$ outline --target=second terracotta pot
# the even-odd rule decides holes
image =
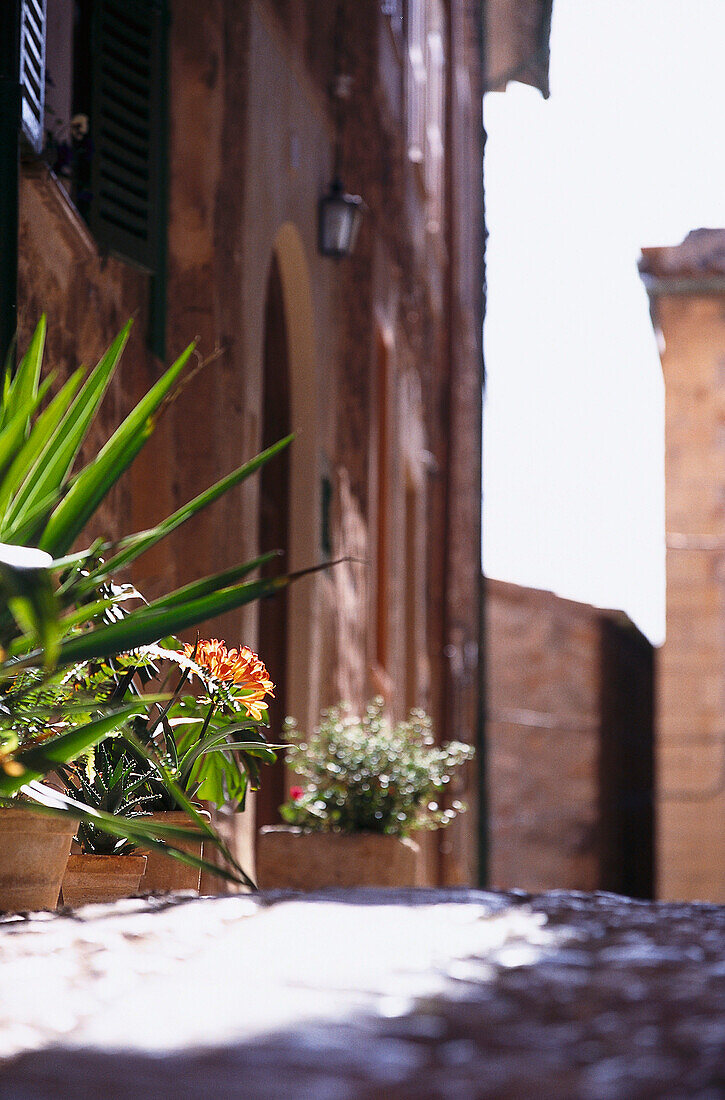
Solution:
[[[178,891],[199,891],[200,883],[201,869],[182,862],[177,859],[158,851],[150,850],[146,853],[147,859],[146,869],[139,886],[139,894],[162,894]],[[151,822],[185,827],[197,835],[189,840],[171,839],[170,843],[175,847],[201,858],[203,853],[203,839],[198,828],[184,810],[154,813],[143,820]],[[206,811],[202,811],[202,816],[210,820],[210,816]]]
[[[91,903],[110,902],[122,898],[135,896],[146,865],[146,856],[137,854],[123,855],[97,855],[85,854],[71,854],[62,884],[63,904],[73,907]]]

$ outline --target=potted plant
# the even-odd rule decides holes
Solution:
[[[109,900],[139,892],[143,894],[198,889],[203,861],[203,823],[211,818],[195,799],[202,798],[215,808],[228,803],[243,809],[248,784],[259,785],[259,763],[277,759],[262,731],[267,719],[266,696],[274,690],[263,662],[247,647],[229,650],[218,639],[185,646],[172,637],[165,646],[145,646],[110,659],[85,662],[68,670],[51,692],[62,700],[61,711],[73,700],[75,710],[115,707],[133,700],[134,711],[114,731],[80,759],[57,769],[57,776],[76,807],[153,827],[176,828],[175,849],[192,858],[181,861],[154,847],[142,856],[123,834],[109,833],[102,822],[84,820],[78,828],[78,850],[71,854],[63,882],[63,901],[70,905]],[[200,680],[199,694],[181,694],[191,675]],[[117,591],[117,600],[141,598],[130,585]],[[121,618],[127,613],[118,601],[113,613]],[[177,683],[172,693],[168,689],[175,676]],[[148,692],[155,687],[164,695]]]
[[[249,580],[249,574],[271,555],[188,585],[118,618],[112,613],[118,601],[112,579],[143,553],[255,471],[290,441],[284,440],[226,476],[150,530],[131,535],[114,544],[98,542],[84,550],[72,551],[89,519],[150,437],[158,417],[175,393],[194,347],[189,347],[132,410],[93,459],[78,467],[80,453],[127,339],[130,322],[87,377],[80,369],[50,398],[51,378],[40,381],[46,321],[42,319],[20,364],[0,390],[0,909],[17,908],[17,894],[3,892],[3,882],[17,882],[17,864],[2,869],[8,846],[1,834],[22,814],[46,834],[48,818],[65,819],[66,837],[70,819],[92,822],[116,836],[173,854],[175,840],[187,838],[183,828],[163,826],[86,806],[40,782],[44,777],[83,754],[139,711],[139,700],[112,703],[80,715],[66,699],[59,719],[56,696],[49,704],[44,696],[69,669],[84,662],[109,659],[241,606],[290,582],[291,577]],[[252,884],[208,821],[198,826],[228,861],[217,873],[237,883]],[[188,799],[177,789],[178,804],[189,812]],[[176,857],[188,861],[188,854],[176,851]]]
[[[267,724],[266,696],[273,694],[273,684],[261,659],[247,647],[228,650],[224,642],[214,639],[176,648],[148,646],[115,659],[105,675],[112,679],[116,699],[155,683],[166,692],[176,676],[175,689],[162,701],[151,695],[147,711],[135,715],[121,730],[136,766],[118,774],[129,787],[126,797],[115,801],[113,811],[147,818],[153,825],[177,825],[187,830],[187,839],[177,838],[177,847],[200,858],[203,851],[203,835],[196,814],[209,820],[210,814],[201,807],[199,799],[212,808],[244,809],[247,790],[259,786],[259,765],[277,759],[262,730]],[[201,862],[184,863],[157,850],[148,852],[146,868],[139,890],[143,893],[163,893],[176,890],[199,890]],[[178,791],[194,804],[194,816],[179,802]],[[184,690],[193,678],[201,686],[196,694]],[[76,787],[84,791],[87,785],[80,770]]]
[[[106,902],[135,894],[146,865],[146,856],[139,853],[135,846],[123,837],[113,836],[97,825],[89,821],[78,824],[79,851],[70,854],[62,885],[62,898],[65,905],[76,906],[91,902]],[[104,739],[86,755],[86,760],[60,769],[69,790],[78,803],[110,814],[132,818],[140,816],[143,811],[144,770],[130,754],[123,738],[119,736]]]
[[[444,808],[442,801],[453,772],[474,756],[472,747],[456,742],[435,746],[430,719],[421,711],[413,710],[406,721],[392,724],[385,715],[382,698],[371,701],[360,718],[346,704],[323,712],[319,726],[307,737],[290,718],[286,721],[287,762],[300,779],[280,811],[288,826],[271,826],[260,829],[257,853],[257,871],[260,887],[307,889],[350,885],[395,886],[426,885],[421,848],[409,835],[419,830],[445,827],[465,807],[456,800]]]

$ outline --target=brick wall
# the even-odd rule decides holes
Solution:
[[[624,616],[557,597],[553,594],[496,581],[486,581],[487,690],[486,759],[489,808],[489,878],[492,885],[533,890],[556,888],[588,890],[606,888],[645,896],[651,892],[651,807],[646,800],[651,787],[652,726],[651,721],[651,647]],[[643,854],[637,865],[626,854],[627,848]]]
[[[667,582],[666,640],[658,656],[657,675],[659,895],[668,898],[725,901],[725,788],[723,766],[725,751],[725,277],[721,257],[725,231],[694,231],[679,247],[644,250],[641,268],[651,294],[653,320],[659,332],[665,391],[666,572]]]

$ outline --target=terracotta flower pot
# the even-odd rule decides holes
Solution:
[[[63,904],[75,907],[90,903],[115,901],[122,898],[135,896],[146,865],[146,856],[137,854],[123,855],[97,855],[84,853],[70,855],[62,884]]]
[[[139,894],[162,894],[176,891],[191,890],[199,892],[201,869],[191,866],[161,852],[150,850],[146,854],[147,860],[146,869],[139,886]],[[183,826],[199,834],[198,838],[182,841],[175,839],[169,840],[172,845],[201,858],[203,851],[203,839],[197,826],[184,810],[154,813],[143,820],[163,824]],[[201,811],[204,817],[210,821],[210,815],[205,811]]]
[[[72,820],[55,818],[18,809],[2,808],[0,812],[0,911],[17,911],[56,908],[61,884],[68,859],[71,842],[76,829],[76,822]]]
[[[298,828],[283,826],[266,826],[259,831],[257,850],[257,882],[261,889],[289,888],[307,891],[330,887],[373,886],[382,887],[427,886],[424,855],[420,845],[410,839],[371,833],[338,833],[306,832]]]

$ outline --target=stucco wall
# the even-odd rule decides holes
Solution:
[[[353,79],[340,123],[342,173],[348,190],[362,195],[368,207],[355,256],[337,264],[317,253],[316,203],[332,177],[334,132],[330,85],[335,65],[333,5],[275,0],[193,2],[172,0],[170,40],[170,165],[167,346],[169,359],[197,338],[200,360],[211,360],[163,417],[151,445],[98,520],[109,533],[148,526],[258,450],[261,440],[265,295],[273,255],[280,268],[289,349],[292,426],[298,435],[291,451],[290,566],[310,566],[321,559],[321,478],[331,481],[332,555],[356,558],[291,590],[287,643],[290,708],[301,721],[312,721],[321,706],[343,696],[358,704],[383,685],[392,712],[402,714],[409,695],[432,712],[440,736],[476,740],[480,489],[480,270],[472,252],[480,238],[480,72],[474,16],[457,0],[445,31],[451,111],[450,203],[432,228],[419,168],[408,159],[405,135],[405,55],[378,3],[345,2],[337,65]],[[64,372],[81,360],[92,361],[130,314],[137,318],[125,363],[101,423],[99,440],[162,369],[146,349],[149,278],[113,259],[105,260],[42,166],[25,167],[22,185],[20,295],[22,344],[41,305],[50,313],[50,361]],[[259,484],[254,478],[139,562],[134,579],[149,596],[255,555],[258,544]],[[376,347],[381,331],[391,343],[388,532],[389,601],[382,610],[390,639],[388,668],[375,669],[377,536],[381,495],[376,451],[380,399],[376,386]],[[476,881],[475,767],[470,769],[460,791],[473,811],[447,835],[441,865],[433,844],[430,867],[449,881]],[[256,645],[259,606],[250,607],[207,627],[228,640]],[[411,486],[417,493],[415,510],[409,508]]]

